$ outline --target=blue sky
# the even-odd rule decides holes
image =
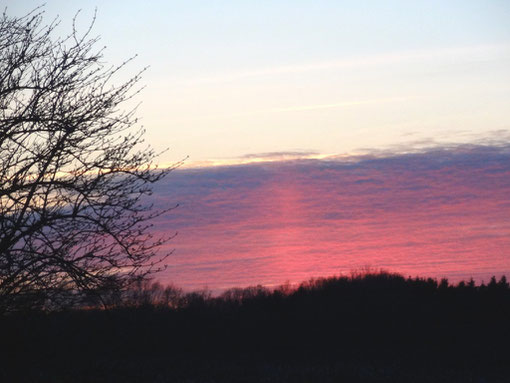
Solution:
[[[98,15],[93,34],[101,35],[101,43],[107,46],[105,60],[115,64],[135,54],[140,55],[122,74],[127,78],[142,66],[151,65],[142,82],[147,87],[137,101],[143,102],[138,114],[147,130],[147,141],[158,149],[171,148],[161,159],[163,163],[176,161],[189,154],[188,164],[232,163],[247,155],[275,152],[312,152],[320,156],[358,153],[365,148],[378,149],[408,146],[430,146],[451,142],[464,143],[499,137],[501,132],[510,129],[510,5],[507,1],[155,1],[147,3],[136,1],[50,1],[44,6],[49,20],[58,14],[62,19],[62,32],[69,30],[71,17],[81,8],[78,26],[84,30],[97,6]],[[35,0],[2,2],[11,14],[20,15],[40,4]]]

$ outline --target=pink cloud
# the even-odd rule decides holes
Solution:
[[[406,274],[449,278],[455,280],[470,278],[487,280],[491,275],[510,274],[510,150],[506,147],[465,146],[411,154],[388,156],[380,158],[367,156],[353,160],[303,160],[176,171],[155,192],[158,204],[172,205],[179,202],[181,206],[158,223],[157,229],[161,231],[178,231],[179,235],[166,246],[177,250],[169,260],[169,269],[158,278],[190,289],[206,286],[214,290],[257,284],[275,285],[286,281],[297,282],[313,277],[344,273],[364,266],[381,267]]]

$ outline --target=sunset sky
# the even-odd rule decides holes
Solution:
[[[455,282],[473,277],[477,282],[488,281],[492,275],[510,275],[510,146],[460,145],[401,155],[383,154],[323,160],[313,159],[182,170],[173,174],[156,187],[156,205],[163,207],[179,202],[180,206],[155,224],[161,233],[179,231],[177,237],[167,245],[165,250],[176,249],[169,262],[171,266],[161,275],[162,279],[187,288],[208,287],[217,291],[228,287],[262,284],[275,285],[288,281],[295,283],[314,277],[349,273],[367,266],[400,272],[407,276],[446,277]]]
[[[493,274],[510,273],[510,2],[505,0],[375,1],[82,1],[49,0],[44,8],[48,22],[58,15],[63,19],[57,31],[63,35],[70,30],[72,17],[81,8],[77,21],[78,31],[85,31],[98,7],[92,36],[101,35],[100,46],[105,45],[104,63],[118,64],[137,53],[137,58],[125,68],[118,81],[126,80],[144,66],[150,66],[140,83],[146,87],[134,102],[142,102],[137,115],[147,130],[146,141],[159,151],[169,148],[158,160],[165,166],[187,157],[186,164],[156,187],[155,197],[159,206],[181,205],[157,225],[159,232],[180,232],[165,250],[176,250],[162,279],[190,288],[208,286],[215,289],[258,283],[273,284],[344,272],[368,265],[415,275],[486,280]],[[2,1],[10,14],[22,15],[41,4],[38,0]]]
[[[78,29],[84,31],[97,7],[97,20],[92,34],[102,36],[101,44],[106,45],[105,62],[116,63],[138,53],[138,58],[125,71],[125,76],[133,75],[140,67],[150,66],[142,81],[146,88],[137,101],[143,101],[139,114],[148,130],[147,141],[159,149],[171,148],[160,160],[168,164],[189,155],[188,166],[205,161],[232,162],[246,155],[279,152],[312,152],[319,155],[352,154],[360,150],[404,145],[421,146],[447,142],[468,142],[495,136],[495,132],[510,129],[510,3],[504,0],[412,1],[150,1],[61,1],[49,0],[45,8],[48,20],[60,14],[63,31],[68,32],[72,17],[79,8]],[[9,12],[20,15],[41,4],[37,0],[6,2]]]

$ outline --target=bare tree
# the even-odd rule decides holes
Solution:
[[[172,169],[162,170],[153,165],[155,152],[143,143],[143,130],[136,127],[135,108],[124,112],[119,106],[139,92],[138,81],[143,70],[129,80],[118,85],[114,83],[117,74],[130,60],[115,68],[102,63],[103,49],[96,49],[98,38],[90,38],[92,25],[80,36],[73,21],[73,31],[65,38],[54,38],[58,19],[45,26],[42,11],[38,9],[22,17],[10,17],[4,12],[0,20],[0,306],[3,311],[23,306],[59,305],[70,298],[73,303],[88,294],[119,289],[160,269],[163,259],[156,256],[156,249],[164,239],[151,237],[149,221],[163,212],[154,210],[143,196],[150,194],[152,184]]]

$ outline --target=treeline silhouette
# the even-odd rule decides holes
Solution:
[[[398,274],[385,272],[368,272],[348,276],[314,279],[293,287],[286,284],[272,290],[261,286],[231,289],[216,297],[207,291],[187,293],[173,286],[165,287],[157,283],[141,283],[123,294],[111,294],[106,311],[89,303],[86,308],[56,312],[35,311],[11,314],[1,318],[2,366],[0,380],[50,382],[71,381],[218,382],[338,382],[510,382],[510,289],[506,277],[492,278],[488,284],[477,285],[473,280],[452,285],[445,279],[439,281],[429,278],[406,278]]]

